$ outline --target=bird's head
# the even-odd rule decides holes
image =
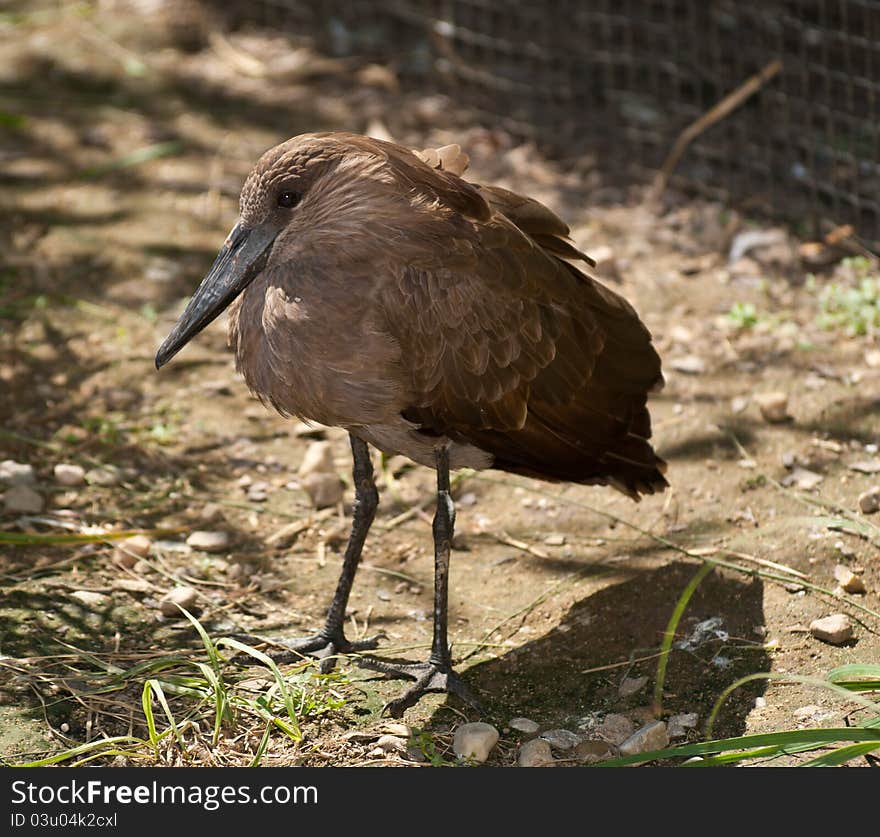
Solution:
[[[368,229],[388,228],[392,218],[407,219],[392,154],[410,154],[399,147],[355,135],[339,134],[305,134],[266,151],[246,180],[240,196],[240,217],[229,234],[212,267],[155,356],[156,368],[160,368],[228,307],[260,273],[279,264],[317,253],[354,252],[360,242],[370,238]],[[428,169],[413,156],[411,163]]]

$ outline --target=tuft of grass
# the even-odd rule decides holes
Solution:
[[[32,767],[59,764],[78,766],[98,760],[107,763],[114,758],[132,766],[179,765],[261,764],[274,735],[297,745],[302,741],[301,721],[340,710],[345,701],[338,689],[345,681],[341,674],[320,675],[311,660],[284,672],[261,651],[229,637],[213,639],[195,616],[180,608],[202,642],[202,655],[156,657],[125,669],[99,661],[92,655],[83,654],[79,660],[99,667],[99,674],[76,671],[68,658],[61,665],[70,679],[53,673],[42,677],[70,692],[75,700],[106,720],[100,728],[109,728],[111,720],[126,718],[130,735],[109,735],[17,766]],[[254,667],[240,664],[241,654],[259,663],[268,676],[255,676]],[[234,661],[223,654],[226,648],[234,653]],[[142,720],[131,723],[137,708]]]
[[[748,303],[734,302],[727,313],[728,319],[737,327],[744,330],[752,328],[757,324],[759,319],[757,310],[754,304]]]
[[[875,335],[880,329],[880,280],[875,263],[864,257],[851,257],[843,260],[836,274],[842,279],[822,286],[818,293],[819,312],[816,317],[817,325],[826,330],[840,330],[849,336]],[[818,283],[813,275],[808,280],[808,288],[815,289]]]

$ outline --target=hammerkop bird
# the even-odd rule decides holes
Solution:
[[[634,499],[665,489],[664,464],[651,447],[647,393],[662,386],[661,365],[649,332],[629,303],[572,264],[593,262],[570,243],[568,226],[541,203],[513,192],[463,180],[468,157],[455,145],[418,153],[388,142],[346,133],[312,133],[295,137],[266,152],[246,180],[240,197],[240,216],[210,270],[155,357],[159,369],[227,307],[230,339],[238,367],[251,391],[283,415],[345,428],[350,435],[355,493],[352,528],[338,585],[323,629],[317,635],[284,643],[295,652],[324,657],[376,647],[377,638],[350,642],[344,634],[344,616],[363,545],[378,504],[368,444],[436,469],[434,628],[431,652],[427,662],[401,665],[364,657],[366,667],[416,683],[386,708],[397,717],[427,692],[449,692],[473,702],[470,692],[453,669],[447,638],[448,573],[455,512],[450,492],[450,468],[496,469],[548,480],[612,486]]]

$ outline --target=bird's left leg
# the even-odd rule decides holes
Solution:
[[[438,486],[436,511],[433,523],[435,555],[434,622],[432,647],[429,659],[423,663],[392,663],[369,657],[360,658],[357,663],[362,667],[381,672],[392,678],[410,678],[416,681],[402,696],[388,703],[385,709],[394,717],[400,717],[406,709],[414,705],[425,694],[431,692],[443,692],[455,694],[475,708],[480,709],[479,703],[453,669],[447,636],[449,564],[455,517],[455,510],[450,491],[449,462],[448,448],[444,446],[436,450],[436,462]]]

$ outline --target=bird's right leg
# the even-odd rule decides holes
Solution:
[[[290,662],[308,655],[321,659],[320,669],[324,674],[334,667],[337,655],[375,648],[378,644],[379,636],[349,642],[344,633],[344,622],[347,605],[366,537],[375,516],[379,498],[373,475],[373,469],[368,446],[360,439],[350,435],[353,458],[353,478],[355,489],[352,527],[344,557],[342,571],[329,609],[324,627],[315,635],[296,639],[273,640],[287,650],[270,655],[275,662]],[[246,637],[253,642],[255,637]]]

